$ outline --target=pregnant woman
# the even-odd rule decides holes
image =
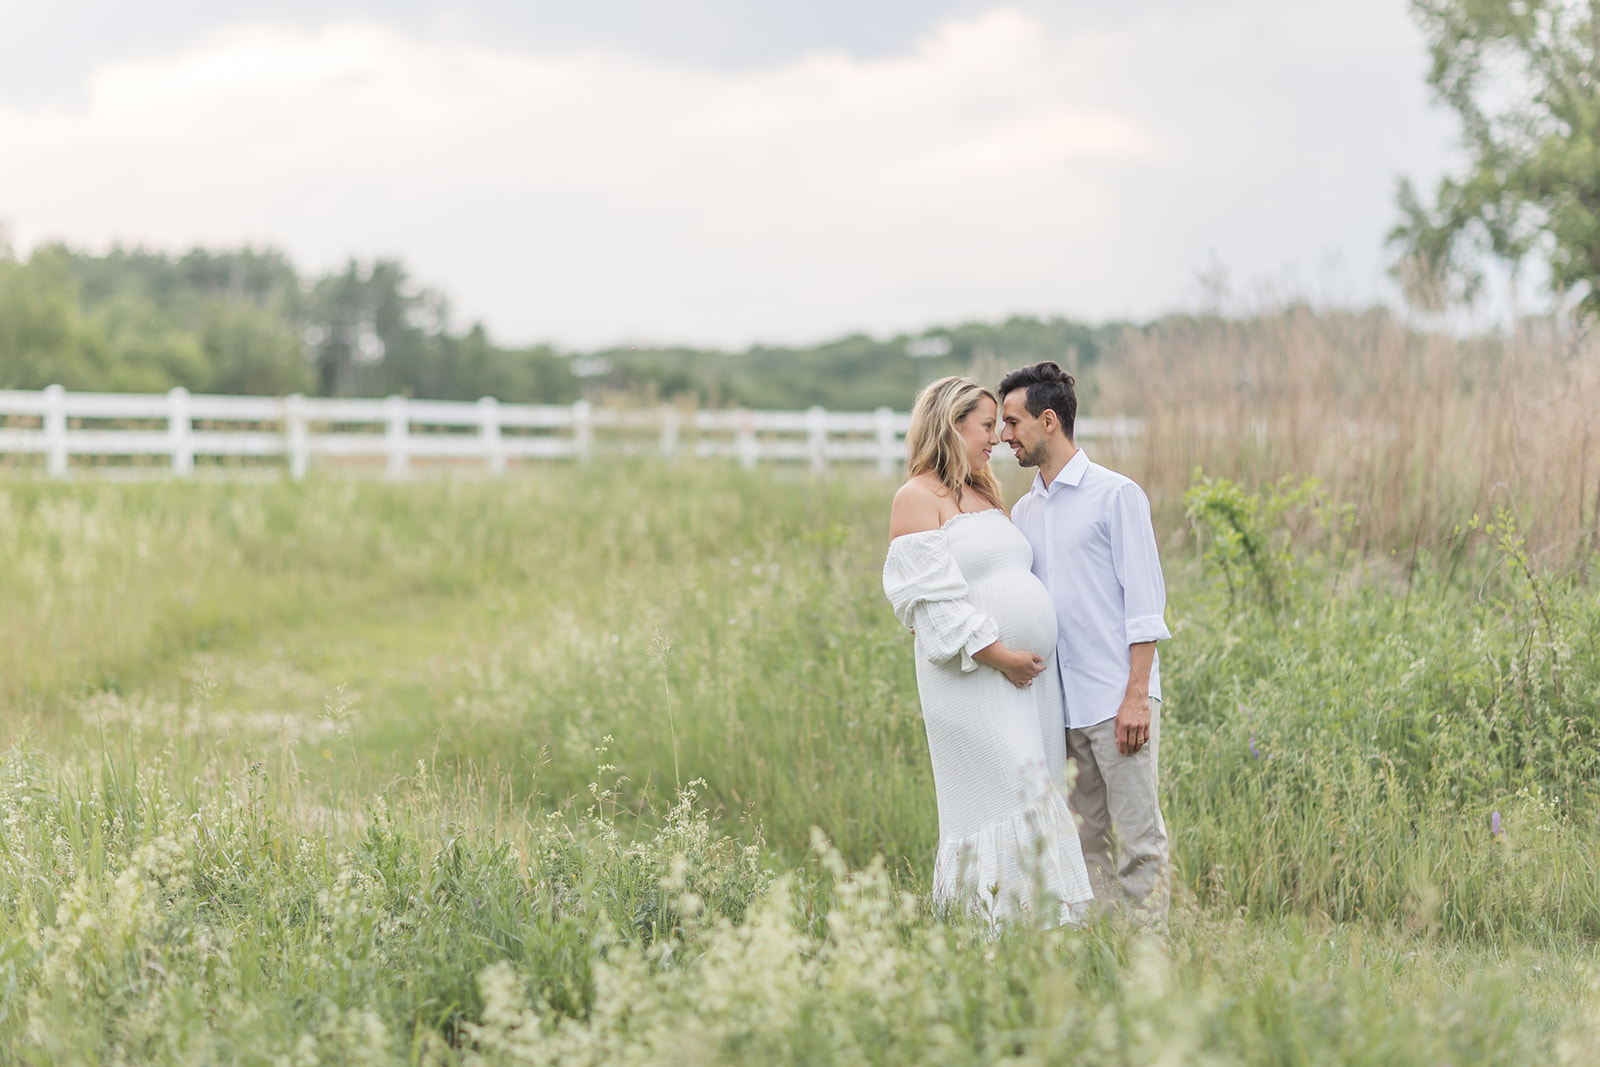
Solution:
[[[997,444],[998,405],[993,394],[972,379],[949,377],[930,384],[916,399],[907,436],[909,477],[894,498],[884,588],[898,619],[914,632],[918,685],[936,786],[940,833],[932,887],[936,905],[973,908],[994,924],[1025,913],[1048,925],[1071,922],[1083,915],[1092,896],[1073,817],[1055,780],[1065,762],[1062,697],[1055,662],[1057,615],[1047,590],[1031,572],[1032,547],[1009,520],[988,461]]]

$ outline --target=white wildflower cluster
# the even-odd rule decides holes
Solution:
[[[814,997],[816,962],[807,960],[806,943],[793,924],[789,888],[785,882],[743,926],[722,922],[707,934],[694,968],[653,968],[647,953],[608,940],[594,970],[595,1002],[589,1018],[582,1021],[559,1016],[527,996],[525,979],[508,963],[493,964],[478,976],[485,1005],[481,1022],[464,1028],[475,1050],[469,1062],[482,1064],[575,1065],[714,1062],[716,1050],[729,1045],[743,1047],[756,1063],[788,1037],[799,1015]]]
[[[839,1051],[858,1041],[862,1028],[892,1031],[907,1026],[934,1027],[949,998],[923,986],[930,960],[907,932],[919,916],[914,898],[893,892],[881,864],[853,875],[824,841],[825,861],[834,872],[836,903],[822,938],[804,932],[790,875],[777,879],[741,925],[723,918],[706,927],[696,943],[693,961],[674,966],[669,946],[635,949],[607,939],[594,964],[595,1000],[591,1015],[582,1021],[560,1016],[527,994],[527,981],[508,963],[495,964],[478,976],[485,1007],[481,1022],[467,1028],[478,1064],[636,1064],[770,1061],[812,1041]],[[692,865],[680,852],[661,883],[668,893],[686,893]],[[679,843],[696,835],[695,821],[681,815],[662,837]]]
[[[298,1036],[291,1050],[274,1057],[275,1067],[321,1067],[325,1065],[351,1065],[355,1067],[383,1067],[394,1062],[393,1040],[380,1015],[368,1008],[348,1008],[343,1010],[325,1000],[320,1018],[315,1025]]]
[[[399,929],[396,919],[388,912],[385,887],[374,876],[353,866],[347,856],[342,858],[332,886],[317,894],[317,911],[320,923],[319,936],[306,960],[313,980],[319,983],[330,980],[338,973],[359,983],[362,976],[381,970],[390,941]]]
[[[480,1019],[463,1027],[473,1067],[619,1067],[783,1062],[965,1064],[989,1062],[1200,1063],[1207,1021],[1201,1014],[1176,1012],[1166,1000],[1173,973],[1162,941],[1148,934],[1130,944],[1129,993],[1124,999],[1085,998],[1072,978],[1083,943],[1066,931],[995,940],[984,923],[937,922],[911,894],[896,892],[881,862],[853,872],[820,836],[815,848],[831,878],[832,907],[820,929],[809,919],[793,875],[780,876],[742,924],[722,919],[704,925],[683,953],[626,944],[614,935],[602,935],[592,947],[594,1005],[584,1019],[562,1014],[538,997],[533,983],[510,962],[492,964],[477,975],[484,1008]],[[1019,981],[1035,985],[1036,1017],[1015,1014]],[[680,858],[663,884],[669,891],[681,887],[689,870]]]
[[[32,798],[25,793],[20,794],[7,791],[0,791],[0,822],[8,840],[21,840],[27,832],[31,822],[29,810]]]
[[[41,932],[38,959],[25,1000],[24,1032],[38,1049],[66,1049],[80,1011],[102,1021],[113,1060],[139,1059],[166,1030],[173,1003],[208,1004],[211,1011],[222,1011],[242,1025],[258,1013],[239,998],[229,950],[233,935],[194,921],[190,847],[175,834],[166,831],[137,849],[120,870],[79,871],[56,902],[55,921]]]
[[[706,781],[697,778],[684,787],[657,834],[629,845],[622,853],[625,862],[637,866],[642,876],[661,888],[665,904],[685,930],[697,928],[704,911],[739,919],[747,906],[767,893],[773,877],[762,865],[759,831],[755,842],[742,846],[712,828],[709,811],[697,804]]]
[[[80,873],[56,906],[56,921],[43,937],[43,957],[38,972],[41,985],[61,985],[74,994],[106,991],[93,988],[106,963],[127,956],[148,956],[167,940],[162,903],[187,887],[186,848],[170,835],[160,836],[137,851],[124,869],[114,875],[109,888],[86,872]]]

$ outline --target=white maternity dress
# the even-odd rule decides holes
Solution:
[[[999,509],[953,516],[941,529],[900,536],[892,540],[882,580],[898,620],[915,631],[916,670],[937,795],[939,836],[932,891],[936,905],[972,907],[994,923],[1024,913],[1048,924],[1074,922],[1093,898],[1075,823],[1059,784],[1065,761],[1063,706],[1055,658],[1057,626],[1055,607],[1044,585],[1031,573],[1032,551],[1028,541]],[[1018,689],[999,670],[977,663],[971,656],[995,641],[1044,657],[1048,665],[1029,688]]]

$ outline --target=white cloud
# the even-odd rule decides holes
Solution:
[[[1295,209],[1292,182],[1337,195],[1338,173],[1305,180],[1295,161],[1302,133],[1271,136],[1283,99],[1232,115],[1216,111],[1239,86],[1191,52],[1196,27],[1162,17],[1112,33],[1068,34],[1004,10],[941,26],[906,55],[871,61],[825,52],[754,72],[694,68],[604,50],[554,55],[417,38],[377,24],[341,24],[312,32],[242,26],[165,58],[110,64],[93,75],[80,110],[0,110],[0,210],[24,245],[49,236],[100,246],[112,240],[169,247],[247,240],[280,244],[310,267],[336,266],[348,254],[396,253],[507,339],[555,338],[574,345],[637,337],[739,344],[749,339],[810,338],[858,327],[884,329],[1026,309],[1094,317],[1152,310],[1178,302],[1191,269],[1212,246],[1227,260],[1317,258],[1351,235],[1298,218],[1282,241],[1216,227],[1216,218]],[[1251,152],[1272,158],[1284,196],[1278,205],[1238,178],[1258,166]],[[1211,48],[1272,47],[1211,27]],[[1387,219],[1374,216],[1359,239],[1374,245]],[[1304,43],[1305,31],[1286,19],[1276,32]]]

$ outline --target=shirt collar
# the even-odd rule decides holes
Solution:
[[[1076,488],[1080,485],[1090,463],[1088,456],[1082,448],[1078,448],[1071,460],[1061,469],[1049,487],[1045,486],[1041,474],[1036,474],[1032,490],[1035,495],[1046,496],[1057,484]]]

